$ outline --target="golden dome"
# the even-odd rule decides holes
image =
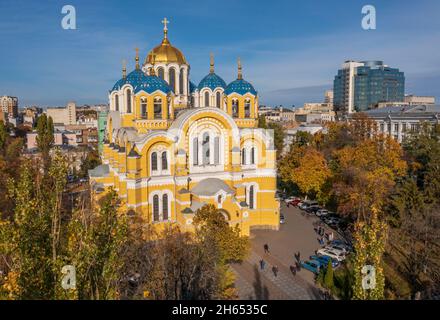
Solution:
[[[178,49],[172,46],[165,37],[160,45],[151,50],[146,59],[144,64],[165,63],[170,63],[187,64],[186,60],[182,52]]]
[[[169,41],[167,37],[167,32],[168,30],[167,25],[169,22],[165,17],[162,22],[164,25],[164,37],[161,44],[150,51],[146,59],[145,60],[145,64],[166,63],[170,63],[187,64],[186,60],[182,52],[178,49],[172,46]]]

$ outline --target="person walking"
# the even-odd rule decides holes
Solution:
[[[265,266],[265,262],[262,258],[260,261],[260,267],[261,271],[263,271]]]
[[[292,265],[291,267],[290,265],[290,270],[293,276],[296,276],[296,267]]]
[[[277,277],[278,269],[278,268],[275,264],[272,269],[274,276]]]
[[[267,243],[265,244],[264,245],[264,252],[267,253],[271,253],[269,251],[269,247]]]

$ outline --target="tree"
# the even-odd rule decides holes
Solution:
[[[280,159],[282,155],[284,147],[284,143],[285,133],[284,129],[280,124],[273,122],[272,122],[267,125],[268,129],[272,129],[274,133],[274,141],[275,147],[277,151],[277,159]]]
[[[266,119],[264,115],[259,115],[258,120],[258,128],[262,128],[265,129],[269,128],[267,126]]]
[[[6,142],[7,137],[8,135],[6,127],[3,120],[0,120],[0,151],[4,149]]]
[[[46,114],[42,114],[37,121],[37,135],[36,139],[37,143],[37,147],[42,154],[44,165],[45,168],[48,168],[49,163],[50,159],[49,152],[54,142],[54,129],[53,122],[51,117],[47,117]]]
[[[123,251],[128,239],[127,235],[128,231],[127,222],[125,217],[119,214],[119,202],[115,191],[111,191],[101,200],[98,208],[84,209],[76,210],[73,215],[68,227],[67,263],[75,266],[77,278],[77,289],[72,293],[68,293],[70,297],[81,299],[115,299],[119,297],[118,284],[123,266]]]
[[[333,272],[333,268],[331,259],[329,259],[327,267],[325,271],[324,283],[327,289],[332,290],[334,286]]]

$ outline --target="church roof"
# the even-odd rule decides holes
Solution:
[[[204,88],[209,88],[213,90],[219,87],[224,89],[226,88],[226,84],[224,80],[219,76],[216,73],[212,72],[213,73],[210,73],[201,80],[198,86],[199,91]]]
[[[135,94],[142,90],[150,94],[158,90],[168,94],[171,90],[167,83],[161,78],[156,76],[146,75],[143,71],[139,69],[135,69],[135,70],[128,74],[126,78],[123,78],[116,82],[114,86],[111,91],[119,90],[123,86],[126,84],[130,84],[133,88]]]
[[[248,82],[242,79],[237,79],[229,84],[226,88],[225,90],[225,94],[228,95],[233,93],[237,93],[241,95],[243,95],[247,93],[250,93],[254,95],[257,95],[257,93],[253,86]]]
[[[191,189],[191,193],[192,193],[199,196],[213,196],[217,193],[222,190],[228,194],[233,194],[234,192],[225,182],[217,178],[208,178],[199,182],[195,187]]]

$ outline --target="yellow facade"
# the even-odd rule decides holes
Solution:
[[[206,204],[212,204],[221,210],[231,226],[239,225],[243,235],[249,235],[252,228],[279,229],[279,204],[275,197],[276,185],[276,154],[271,131],[257,128],[258,96],[252,85],[242,80],[240,64],[238,78],[228,86],[222,86],[222,79],[216,91],[223,96],[209,101],[217,101],[217,105],[198,107],[192,102],[208,89],[214,92],[215,81],[207,81],[206,88],[201,83],[197,89],[187,93],[193,98],[186,100],[176,94],[172,84],[155,73],[155,59],[153,50],[141,70],[136,56],[137,68],[126,77],[124,70],[123,77],[109,93],[110,109],[107,124],[106,138],[101,155],[103,164],[89,172],[91,184],[96,193],[104,193],[110,187],[116,190],[123,203],[122,210],[142,217],[159,231],[166,225],[177,224],[183,230],[191,231],[193,218],[199,208]],[[184,57],[170,63],[187,63]],[[212,62],[210,79],[214,80]],[[143,71],[148,63],[150,72]]]

